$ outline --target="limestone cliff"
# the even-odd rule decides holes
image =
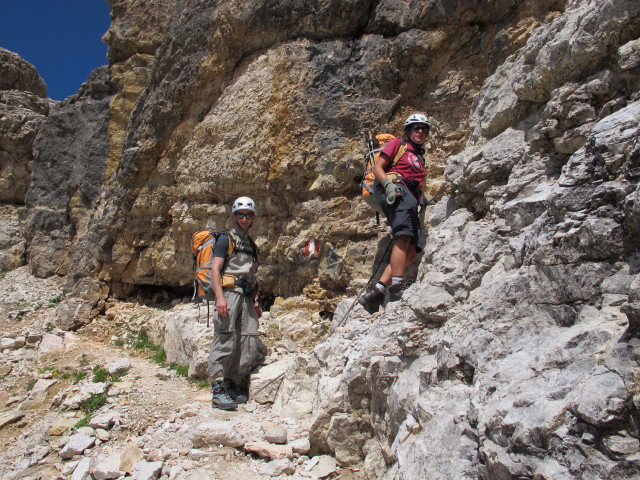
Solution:
[[[469,132],[467,119],[470,106],[484,79],[525,41],[535,27],[559,14],[564,2],[548,1],[529,5],[511,1],[491,2],[491,9],[477,9],[474,2],[379,2],[357,1],[306,2],[290,1],[162,2],[112,1],[112,25],[104,37],[109,46],[110,67],[95,73],[80,93],[58,108],[45,125],[36,146],[37,171],[28,200],[29,210],[26,226],[30,260],[40,275],[67,274],[70,297],[60,308],[64,325],[80,325],[100,310],[104,295],[126,296],[151,285],[158,292],[186,294],[190,281],[190,235],[197,229],[226,226],[231,199],[244,193],[253,196],[261,210],[254,231],[263,252],[262,291],[270,298],[301,293],[305,285],[314,284],[336,298],[354,278],[367,278],[385,229],[376,226],[372,212],[357,199],[366,129],[385,129],[399,134],[402,121],[411,110],[426,110],[435,124],[429,151],[432,195],[445,189],[441,177],[446,156],[460,151]],[[299,252],[308,239],[318,239],[320,256],[306,262]],[[50,171],[51,158],[58,158],[55,172]],[[327,301],[326,310],[333,313],[335,302]],[[51,175],[61,181],[46,182]]]
[[[108,296],[122,297],[151,290],[162,300],[185,294],[190,278],[189,234],[204,227],[224,228],[232,198],[249,193],[258,203],[259,215],[254,232],[263,253],[262,290],[270,297],[306,294],[318,302],[322,314],[333,316],[332,336],[289,369],[276,404],[284,405],[297,383],[313,391],[311,442],[313,451],[332,453],[341,465],[362,465],[365,478],[410,479],[616,479],[640,477],[638,362],[640,358],[640,282],[638,278],[638,184],[640,93],[640,4],[635,0],[475,1],[326,0],[164,1],[110,0],[113,22],[106,36],[110,65],[97,69],[77,95],[54,107],[38,131],[23,226],[29,262],[38,275],[67,274],[67,295],[57,310],[60,326],[75,329],[100,313]],[[382,129],[399,133],[403,118],[416,109],[432,117],[429,190],[438,202],[425,212],[428,235],[414,285],[381,315],[371,318],[352,302],[389,241],[357,194],[366,129]],[[307,239],[319,240],[320,255],[308,260],[299,252]]]
[[[11,270],[23,264],[26,243],[20,232],[19,221],[19,209],[25,202],[26,193],[29,185],[33,159],[32,148],[36,136],[49,111],[50,103],[46,98],[46,86],[33,66],[15,54],[0,47],[0,270]]]
[[[638,162],[640,158],[640,59],[639,55],[640,7],[636,2],[568,2],[564,14],[533,32],[524,46],[490,74],[474,101],[469,124],[471,133],[465,150],[447,159],[445,177],[455,188],[432,209],[428,220],[430,227],[417,282],[373,322],[349,300],[339,305],[332,337],[314,350],[318,375],[311,445],[335,454],[340,463],[351,464],[364,457],[369,478],[490,479],[626,479],[640,476],[638,432],[638,363],[640,359],[638,285]]]

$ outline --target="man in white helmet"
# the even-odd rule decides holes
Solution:
[[[267,349],[258,336],[258,320],[262,313],[257,301],[257,285],[256,276],[258,265],[258,249],[248,233],[253,223],[256,212],[254,201],[248,197],[240,197],[232,204],[232,215],[236,226],[231,231],[221,235],[215,244],[211,269],[212,289],[215,296],[216,311],[213,318],[214,330],[214,337],[210,350],[207,372],[212,382],[212,407],[226,410],[236,410],[238,404],[247,401],[249,375],[254,368],[264,360]],[[229,242],[234,242],[231,254],[227,256]]]
[[[404,125],[404,135],[402,139],[398,138],[389,141],[382,151],[373,169],[377,194],[392,231],[393,243],[389,264],[373,287],[357,301],[371,314],[377,312],[384,300],[388,289],[390,302],[399,300],[406,285],[404,277],[406,267],[414,261],[416,254],[422,250],[423,231],[417,208],[424,203],[422,190],[426,169],[423,146],[429,133],[430,122],[427,116],[421,113],[414,113],[407,118]],[[407,146],[406,151],[394,165],[392,161],[403,143]]]

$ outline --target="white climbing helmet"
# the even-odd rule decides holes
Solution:
[[[407,118],[404,124],[404,128],[405,130],[414,124],[423,124],[430,128],[430,122],[427,116],[423,114],[419,113],[414,113]]]
[[[250,197],[243,196],[236,199],[233,204],[232,209],[232,213],[235,213],[240,210],[248,210],[256,214],[256,209],[254,201]]]

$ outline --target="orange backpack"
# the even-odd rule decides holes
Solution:
[[[213,252],[215,244],[219,237],[223,234],[229,235],[229,244],[227,252],[227,258],[231,255],[235,247],[235,239],[233,233],[227,231],[217,232],[205,230],[193,232],[191,248],[194,260],[194,293],[193,298],[204,299],[208,300],[214,297],[211,287],[211,266],[213,259]]]
[[[377,195],[374,194],[374,185],[375,177],[373,172],[373,168],[379,157],[380,153],[388,142],[396,136],[386,133],[379,133],[375,134],[370,130],[366,135],[368,150],[365,156],[365,171],[361,183],[362,198],[378,213],[383,213],[382,207],[379,202]],[[403,141],[394,158],[393,158],[391,166],[395,165],[406,151],[407,147],[406,143]]]

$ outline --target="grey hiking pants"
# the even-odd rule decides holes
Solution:
[[[209,354],[207,373],[212,381],[223,379],[230,379],[238,385],[245,385],[252,370],[256,368],[265,358],[267,351],[266,347],[258,336],[258,320],[253,299],[236,290],[225,290],[224,295],[229,307],[229,315],[221,318],[216,311],[213,316],[214,337]]]

